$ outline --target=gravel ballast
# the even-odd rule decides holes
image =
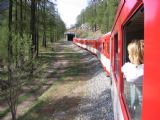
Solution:
[[[92,78],[87,81],[84,87],[84,94],[78,107],[78,114],[75,119],[76,120],[114,120],[113,114],[111,94],[110,83],[110,78],[108,77],[107,76],[100,63],[98,59],[93,55],[91,54],[86,58],[88,62],[91,62],[95,64],[91,70],[90,68],[90,73],[92,74]],[[84,54],[88,54],[88,51],[82,49],[74,46],[74,49],[78,50],[79,49],[79,52],[84,52]]]

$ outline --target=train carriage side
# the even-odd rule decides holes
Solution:
[[[97,55],[97,39],[86,39],[78,38],[74,38],[73,43],[76,44],[84,49],[85,49],[91,52],[96,55]]]
[[[104,35],[104,54],[109,60],[110,58],[110,38],[111,32],[110,32]]]
[[[97,40],[95,39],[88,39],[87,41],[86,39],[87,46],[87,50],[91,51],[92,53],[96,55],[97,51],[96,46]]]
[[[160,46],[160,41],[159,43],[160,37],[159,33],[160,31],[160,4],[159,0],[142,0],[144,1],[138,0],[121,0],[119,6],[116,17],[115,22],[112,29],[111,36],[111,67],[112,89],[113,104],[114,114],[115,120],[141,120],[139,119],[146,120],[159,120],[160,118],[159,112],[160,108],[160,98],[159,94],[160,88],[160,82],[159,71],[160,67],[159,63],[160,59],[159,52],[158,50]],[[142,101],[138,99],[141,98],[135,88],[133,93],[131,91],[131,84],[126,81],[121,71],[121,67],[125,62],[129,61],[128,57],[127,48],[128,43],[134,39],[139,40],[144,39],[144,76],[142,84],[141,82],[142,91],[140,91],[142,99]],[[134,99],[134,104],[133,102]]]
[[[111,33],[110,32],[102,36],[98,39],[86,39],[78,38],[74,38],[73,42],[79,46],[91,52],[96,55],[102,64],[103,67],[106,72],[107,75],[110,76],[110,62],[111,64],[110,59],[110,37]]]
[[[137,100],[138,96],[136,92],[134,96],[133,95],[130,91],[131,87],[129,83],[127,82],[126,81],[121,71],[121,68],[124,63],[129,61],[128,57],[127,48],[128,43],[129,43],[134,39],[138,40],[143,39],[144,39],[144,16],[143,5],[142,1],[138,0],[131,0],[133,1],[127,0],[121,0],[119,6],[116,17],[115,22],[112,29],[111,36],[111,62],[112,60],[111,67],[112,88],[113,105],[114,113],[115,120],[127,120],[131,119],[135,120],[137,119],[141,119],[141,101],[136,101],[138,103],[134,103],[134,105],[131,105],[134,98],[135,96]]]
[[[110,37],[111,33],[109,32],[99,38],[98,43],[99,44],[97,50],[98,48],[98,54],[97,55],[102,64],[104,69],[106,72],[107,76],[110,76],[110,62],[111,64],[110,59]]]
[[[111,41],[110,43],[111,38],[110,40],[111,36],[111,32],[108,32],[108,33],[104,35],[104,52],[103,52],[105,57],[106,57],[105,71],[106,70],[108,76],[110,76],[110,72],[111,62],[111,54],[110,50],[111,46],[110,47]]]
[[[160,72],[159,74],[160,67],[160,63],[159,65],[160,59],[159,51],[160,45],[160,2],[159,0],[153,0],[155,1],[149,0],[144,0],[144,15],[145,21],[144,26],[145,24],[144,30],[144,39],[145,37],[144,44],[144,70],[143,97],[142,115],[142,119],[145,120],[151,120],[151,119],[155,120],[159,120],[160,118],[160,93],[159,95],[160,89]]]

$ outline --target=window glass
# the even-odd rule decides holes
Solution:
[[[142,6],[132,17],[126,24],[124,27],[124,31],[123,46],[123,65],[128,62],[131,62],[128,57],[129,55],[127,49],[128,44],[133,40],[143,40],[144,38],[144,11]],[[143,96],[142,98],[143,77],[141,82],[130,82],[126,81],[125,75],[124,77],[123,75],[124,81],[124,96],[126,100],[126,103],[128,107],[129,113],[130,111],[130,115],[132,119],[133,120],[140,120],[141,118],[141,114],[142,100]],[[129,74],[133,74],[133,70],[132,72],[131,70]]]
[[[110,55],[110,45],[108,41],[106,44],[107,54]]]
[[[116,76],[118,79],[119,74],[119,70],[118,66],[119,68],[118,64],[119,60],[118,51],[118,34],[115,34],[114,39],[114,50],[115,60],[114,58],[115,62],[115,68]]]

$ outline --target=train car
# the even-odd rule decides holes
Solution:
[[[120,0],[114,24],[113,25],[111,33],[111,68],[112,90],[113,105],[114,115],[114,119],[117,120],[160,120],[160,98],[159,94],[160,88],[160,80],[159,71],[160,67],[159,63],[160,59],[159,53],[160,41],[159,43],[160,37],[159,35],[160,31],[160,1],[158,0]],[[142,89],[141,93],[142,101],[139,100],[139,94],[137,91],[131,92],[131,85],[125,79],[121,71],[122,65],[129,60],[127,50],[127,45],[134,39],[138,40],[143,39],[144,41],[144,74],[143,81],[141,84]],[[130,105],[135,99],[134,105]]]
[[[74,38],[73,41],[73,43],[79,46],[84,49],[88,50],[89,51],[96,55],[97,53],[97,39],[86,39],[82,38],[84,39],[80,38]]]
[[[85,43],[86,45],[87,50],[91,51],[92,53],[96,55],[97,53],[97,39],[89,39],[85,40],[87,42]]]
[[[160,96],[159,98],[160,85],[159,68],[160,70],[159,62],[160,60],[159,51],[160,41],[159,43],[160,35],[159,37],[160,27],[159,29],[160,23],[160,4],[159,0],[153,0],[155,1],[147,0],[120,0],[116,15],[115,21],[112,28],[111,32],[109,36],[109,43],[105,42],[103,35],[97,42],[97,55],[104,67],[105,61],[102,57],[103,55],[110,60],[111,64],[110,65],[110,74],[112,82],[112,93],[114,116],[114,120],[151,120],[151,119],[155,120],[159,120],[160,118],[159,112],[160,108]],[[123,64],[129,61],[127,49],[128,44],[134,39],[139,40],[144,40],[144,71],[143,82],[138,85],[142,87],[142,91],[139,92],[135,90],[131,92],[131,84],[126,81],[121,71]],[[139,100],[139,96],[142,96],[141,100]],[[133,101],[134,99],[134,103],[132,106]],[[107,56],[107,52],[109,53]]]
[[[75,38],[77,37],[73,38],[73,43],[84,49],[87,49],[86,42],[86,40],[85,39],[77,38]]]
[[[107,76],[110,76],[110,62],[111,64],[110,57],[110,37],[111,33],[109,31],[108,33],[100,37],[97,42],[97,47],[98,53],[97,51],[97,56],[101,62],[103,67],[106,72]]]
[[[111,64],[110,59],[110,35],[111,33],[110,32],[106,34],[97,39],[88,39],[74,38],[73,43],[74,43],[79,46],[85,49],[86,49],[96,55],[102,64],[103,67],[106,72],[107,76],[110,76],[110,62]]]

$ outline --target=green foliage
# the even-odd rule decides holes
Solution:
[[[6,8],[0,11],[0,71],[1,77],[0,75],[0,80],[4,82],[5,80],[6,85],[1,85],[4,89],[2,92],[0,87],[0,93],[3,93],[8,102],[9,108],[12,114],[12,119],[15,120],[16,118],[16,108],[18,101],[19,96],[21,93],[21,89],[24,84],[30,80],[33,82],[34,76],[41,69],[38,60],[39,48],[42,47],[41,44],[45,35],[45,42],[51,46],[52,42],[60,39],[64,33],[65,29],[65,25],[59,15],[55,10],[55,4],[54,4],[47,0],[0,0],[0,3],[5,1],[7,4],[2,7]],[[2,113],[4,115],[9,111],[7,110]],[[56,37],[56,40],[51,41],[49,40]]]
[[[79,16],[77,18],[77,22],[76,24],[80,26],[81,25],[85,23],[89,23],[92,27],[92,29],[95,25],[100,28],[103,34],[104,33],[110,31],[114,21],[115,15],[119,0],[90,0],[90,2],[87,8],[83,10]]]
[[[13,53],[14,59],[20,58],[22,53],[25,61],[29,60],[30,51],[29,50],[31,46],[31,41],[29,36],[25,34],[24,33],[23,38],[21,38],[20,34],[14,34],[13,37]]]
[[[8,31],[6,27],[5,26],[1,26],[0,33],[0,58],[2,59],[6,59],[7,57],[7,42],[8,36],[7,38],[8,32]]]
[[[32,42],[30,33],[31,33],[30,29],[31,11],[30,4],[26,3],[28,2],[23,1],[22,6],[22,12],[23,12],[22,16],[22,20],[21,21],[20,14],[20,2],[21,1],[17,0],[17,5],[15,1],[13,1],[13,5],[12,22],[13,22],[12,29],[12,39],[13,53],[14,59],[15,59],[19,58],[21,53],[24,55],[24,59],[29,59],[30,54],[31,50],[30,50]],[[39,34],[39,43],[42,43],[43,37],[43,31],[47,32],[46,33],[46,38],[47,44],[50,44],[55,41],[60,40],[66,30],[65,25],[57,11],[55,9],[55,4],[46,0],[40,0],[36,3],[38,3],[38,8],[36,12],[36,22],[37,20],[36,26],[38,30]],[[0,65],[2,64],[1,62],[3,61],[7,61],[8,51],[7,44],[8,46],[8,8],[0,12]],[[44,11],[43,9],[44,3],[46,8]],[[38,44],[38,48],[41,48],[41,44]],[[17,9],[17,21],[16,18],[16,7]],[[23,37],[22,39],[22,36],[20,34],[22,31]],[[5,0],[0,0],[0,2],[4,1]],[[45,21],[45,27],[44,24],[44,19]],[[22,21],[22,26],[21,24]]]
[[[88,33],[86,32],[84,33],[82,33],[84,34],[80,36],[83,38],[84,38],[88,37]]]

